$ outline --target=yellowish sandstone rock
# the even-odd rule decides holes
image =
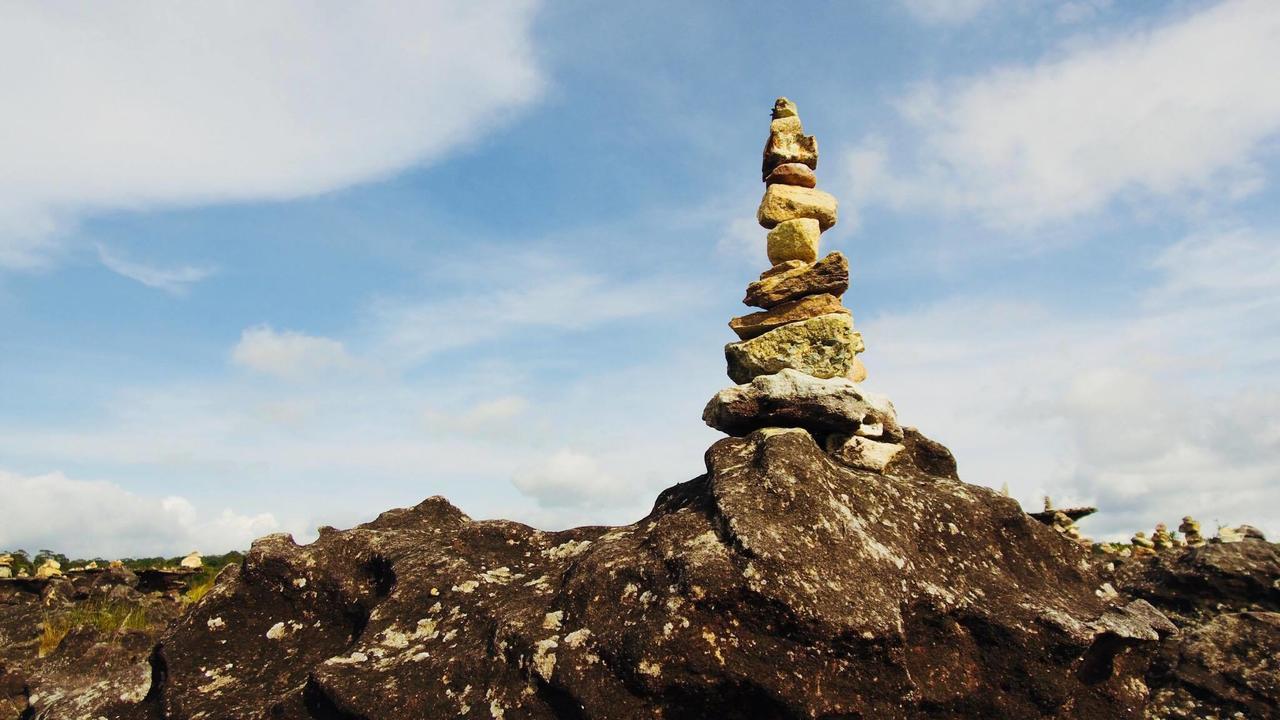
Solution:
[[[861,382],[865,381],[868,375],[865,366],[859,358],[855,357],[850,361],[850,369],[846,376],[849,380],[855,382]]]
[[[811,218],[817,220],[823,232],[837,223],[837,199],[830,194],[820,190],[789,185],[774,184],[768,186],[758,210],[757,217],[760,224],[765,228],[772,229],[780,223],[800,218]]]
[[[837,313],[825,315],[781,326],[752,339],[726,345],[725,350],[729,376],[735,383],[743,384],[758,376],[772,374],[788,368],[819,378],[834,378],[847,376],[853,357],[863,349],[861,335],[853,330],[852,319],[848,314]]]
[[[765,179],[766,184],[781,184],[798,186],[810,188],[816,187],[817,179],[813,169],[802,163],[785,163],[773,169]]]
[[[793,260],[811,263],[817,259],[821,232],[818,220],[810,218],[800,218],[779,223],[767,234],[767,256],[774,265]]]

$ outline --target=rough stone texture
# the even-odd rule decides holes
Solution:
[[[849,310],[842,305],[838,297],[824,293],[805,297],[777,305],[769,310],[734,318],[729,323],[730,328],[743,340],[747,340],[784,325],[824,315],[838,313],[849,314]]]
[[[766,184],[781,184],[812,188],[816,187],[817,180],[815,172],[807,165],[800,163],[785,163],[774,168],[765,179]]]
[[[703,419],[709,426],[731,435],[742,436],[762,428],[777,427],[803,428],[818,436],[834,433],[853,433],[863,426],[876,426],[880,431],[875,435],[897,440],[903,438],[892,403],[882,396],[867,392],[846,378],[820,379],[795,370],[785,369],[775,374],[756,377],[750,383],[735,386],[719,391],[704,408]]]
[[[801,263],[789,264],[785,269],[775,272],[766,271],[759,280],[748,285],[743,303],[749,306],[770,309],[785,302],[806,296],[826,293],[839,297],[848,289],[849,281],[848,261],[842,253],[832,252],[818,262],[811,265]]]
[[[307,547],[276,535],[256,542],[240,573],[225,580],[164,637],[155,654],[155,683],[142,711],[174,720],[201,717],[361,718],[925,718],[1140,718],[1145,688],[1140,680],[1165,621],[1142,603],[1127,606],[1098,598],[1081,550],[990,490],[918,473],[891,478],[834,463],[803,430],[787,430],[721,440],[707,452],[708,474],[663,492],[650,516],[630,526],[547,533],[504,521],[474,522],[438,497],[346,532],[327,532]]]
[[[850,360],[863,349],[861,335],[853,330],[852,319],[848,314],[833,313],[781,326],[749,340],[727,344],[725,350],[729,377],[736,383],[746,383],[757,376],[772,374],[787,368],[798,370],[818,378],[842,377],[850,371]]]
[[[904,444],[889,442],[883,442],[860,436],[856,435],[835,435],[828,439],[827,448],[830,454],[838,460],[855,468],[880,472],[885,470],[888,465],[906,449]]]
[[[810,266],[812,263],[796,260],[791,260],[776,264],[762,272],[758,279],[762,280],[782,274]]]
[[[817,258],[821,232],[817,219],[802,218],[795,220],[790,220],[779,224],[769,232],[766,239],[767,255],[771,263],[775,265],[793,260],[799,260],[806,263],[813,263]]]
[[[783,164],[801,164],[816,170],[818,159],[818,150],[816,138],[805,135],[800,119],[796,116],[777,117],[770,123],[770,133],[764,148],[762,166],[762,178],[767,179],[774,169]]]
[[[770,229],[785,221],[800,218],[811,218],[817,220],[823,232],[837,223],[837,199],[826,191],[789,185],[774,184],[767,187],[758,210],[757,219],[762,226]]]
[[[1213,717],[1280,718],[1280,546],[1260,540],[1248,539],[1240,542],[1218,543],[1174,549],[1151,556],[1117,559],[1119,566],[1109,580],[1122,596],[1147,600],[1173,621],[1180,630],[1165,638],[1146,680],[1153,693],[1146,717],[1174,720],[1188,720]]]

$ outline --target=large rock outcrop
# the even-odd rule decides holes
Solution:
[[[506,521],[473,521],[439,497],[346,532],[329,530],[305,547],[280,534],[257,541],[240,569],[223,574],[214,590],[162,639],[153,659],[154,684],[142,710],[156,717],[443,718],[1141,717],[1145,697],[1141,678],[1168,622],[1145,602],[1105,602],[1081,550],[996,493],[907,467],[895,477],[855,470],[831,460],[806,431],[768,430],[720,441],[707,452],[708,474],[663,492],[650,515],[631,526],[544,532]]]

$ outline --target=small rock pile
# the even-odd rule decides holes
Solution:
[[[831,454],[858,468],[881,471],[902,452],[904,436],[890,401],[860,389],[867,372],[857,356],[865,347],[841,298],[849,286],[849,263],[843,254],[834,251],[819,260],[820,236],[837,222],[837,200],[829,193],[816,189],[817,141],[805,134],[794,102],[778,97],[773,109],[770,133],[763,153],[762,176],[767,187],[757,213],[758,222],[767,229],[766,248],[771,267],[747,287],[744,303],[762,310],[732,319],[729,324],[740,340],[725,346],[729,377],[738,385],[719,392],[703,411],[706,424],[737,437],[765,427],[802,428],[809,431]]]
[[[0,554],[0,578],[9,578],[13,576],[12,566],[13,562],[13,558],[11,554]]]

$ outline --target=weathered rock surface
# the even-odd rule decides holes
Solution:
[[[663,492],[649,516],[631,526],[546,533],[507,521],[474,522],[438,497],[347,532],[329,531],[308,547],[277,535],[258,541],[238,574],[229,575],[163,639],[155,654],[154,685],[142,711],[174,720],[201,717],[357,718],[868,718],[979,717],[1140,718],[1145,697],[1141,677],[1166,621],[1143,603],[1127,606],[1098,599],[1082,550],[1021,512],[1016,503],[988,490],[917,472],[893,478],[850,469],[831,460],[805,431],[795,429],[720,440],[707,453],[708,474]]]
[[[772,228],[783,222],[799,218],[810,218],[818,220],[821,230],[825,231],[836,224],[838,204],[834,196],[822,190],[789,185],[773,184],[767,186],[764,196],[758,209],[757,219],[764,228]]]
[[[800,118],[794,114],[780,117],[775,109],[774,117],[770,125],[770,133],[764,148],[762,166],[762,178],[767,179],[777,166],[788,164],[801,164],[816,170],[818,159],[818,150],[816,138],[805,135]],[[787,112],[794,112],[793,104]]]
[[[839,297],[848,289],[849,281],[848,261],[842,253],[832,252],[816,263],[810,265],[798,261],[777,266],[762,274],[759,280],[748,285],[743,303],[749,306],[770,309],[785,302],[801,298],[808,295],[829,294]]]
[[[1149,719],[1188,720],[1213,717],[1280,718],[1280,546],[1253,538],[1237,542],[1194,546],[1123,560],[1109,580],[1123,597],[1146,599],[1174,622],[1179,631],[1164,638],[1146,681],[1153,695],[1146,712]]]
[[[849,310],[842,305],[840,299],[833,295],[822,293],[779,304],[768,310],[734,318],[730,321],[729,326],[741,339],[746,340],[753,338],[784,325],[824,315],[841,313],[850,314]]]
[[[777,166],[769,173],[765,180],[766,184],[783,184],[811,188],[816,187],[817,180],[815,172],[807,165],[800,163],[786,163]]]
[[[893,406],[887,398],[867,392],[854,383],[844,378],[820,379],[792,369],[785,369],[777,373],[756,377],[749,383],[735,386],[719,391],[704,408],[703,419],[708,425],[729,435],[743,436],[761,428],[780,427],[803,428],[820,437],[832,433],[853,433],[865,425],[879,429],[875,436],[902,439]]]
[[[766,240],[767,255],[771,263],[775,265],[788,261],[797,260],[807,263],[813,263],[817,258],[821,232],[817,219],[801,218],[780,223],[768,233]]]
[[[852,358],[863,349],[861,335],[854,331],[850,314],[834,313],[784,325],[748,340],[725,345],[729,377],[737,384],[747,383],[757,376],[772,374],[788,368],[797,370],[819,378],[843,377],[850,371]]]

